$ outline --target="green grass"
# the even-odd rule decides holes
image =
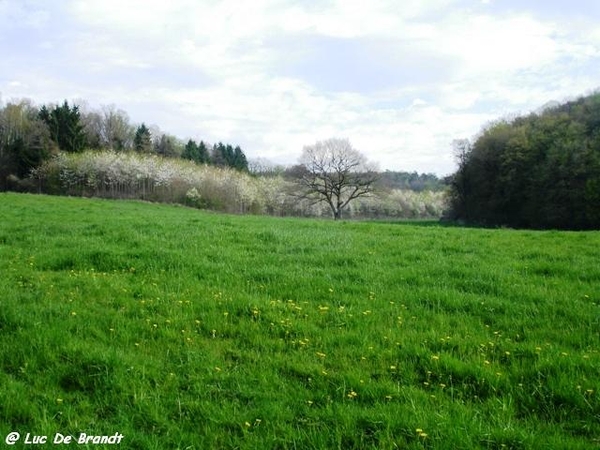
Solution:
[[[40,435],[69,434],[124,435],[120,448],[137,449],[249,448],[254,449],[477,449],[588,449],[600,446],[600,233],[467,229],[425,224],[343,222],[218,215],[180,207],[140,203],[8,194],[0,194],[0,443],[10,431]]]

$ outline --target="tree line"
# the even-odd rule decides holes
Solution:
[[[180,158],[166,158],[153,153],[102,151],[86,151],[73,153],[62,152],[44,162],[30,173],[28,180],[33,184],[31,191],[55,195],[61,195],[143,200],[166,203],[177,203],[196,208],[238,214],[265,214],[277,216],[332,217],[332,206],[326,200],[327,195],[336,200],[333,207],[337,208],[337,200],[345,202],[348,198],[341,188],[338,192],[340,178],[333,179],[334,183],[320,186],[319,192],[328,185],[333,191],[326,190],[324,202],[317,192],[310,196],[298,179],[285,176],[258,176],[251,173],[213,165],[199,164]],[[350,219],[384,218],[389,219],[432,219],[440,217],[445,207],[445,196],[444,192],[377,189],[372,195],[360,195],[343,207],[343,218]],[[367,173],[359,172],[343,175],[350,182],[364,180]]]
[[[259,158],[250,165],[241,147],[219,142],[212,145],[190,139],[185,143],[177,138],[144,123],[134,126],[125,112],[110,106],[95,110],[88,109],[85,103],[35,106],[30,100],[12,101],[0,109],[0,190],[14,190],[63,195],[77,195],[116,198],[136,198],[161,202],[178,203],[225,212],[310,216],[341,218],[431,218],[440,216],[445,204],[443,192],[439,189],[427,189],[439,181],[435,176],[392,172],[379,173],[373,165],[345,139],[331,139],[306,146],[298,164],[286,167],[276,166]]]
[[[455,141],[455,145],[459,166],[451,181],[449,218],[473,224],[527,228],[586,229],[600,229],[600,92],[549,108],[541,112],[495,122],[483,129],[473,143],[466,140]]]
[[[190,160],[197,163],[233,168],[240,171],[248,171],[248,162],[246,156],[240,147],[220,142],[212,145],[190,139],[185,143],[176,137],[162,132],[156,127],[149,127],[143,123],[137,126],[131,123],[127,113],[112,106],[106,106],[99,110],[83,111],[79,105],[71,105],[65,100],[61,105],[43,105],[39,108],[28,100],[7,103],[4,107],[0,107],[0,190],[12,189],[23,183],[30,171],[58,152],[77,153],[86,150],[111,150],[117,152],[136,152]]]

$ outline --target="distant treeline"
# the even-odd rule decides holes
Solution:
[[[283,176],[287,178],[295,177],[296,166],[276,166],[260,158],[250,165],[241,147],[219,142],[215,144],[190,139],[186,142],[172,135],[163,132],[156,126],[149,127],[144,123],[137,125],[132,124],[126,112],[109,105],[96,110],[70,104],[66,100],[60,105],[43,105],[39,108],[27,99],[16,102],[10,102],[0,109],[0,190],[10,189],[10,185],[26,177],[32,169],[60,151],[78,153],[87,150],[108,150],[116,152],[133,152],[185,159],[198,163],[233,168],[240,171],[249,171],[260,176]],[[434,174],[420,174],[416,172],[402,172],[386,171],[380,174],[377,187],[385,189],[411,190],[416,192],[445,190],[446,184]]]
[[[298,166],[277,166],[261,158],[249,163],[241,147],[219,142],[211,145],[204,141],[184,140],[160,131],[157,126],[135,125],[130,123],[127,113],[110,106],[97,111],[65,101],[59,105],[45,105],[38,107],[27,99],[0,105],[0,191],[9,190],[54,194],[136,199],[183,204],[199,208],[228,212],[293,216],[327,217],[331,214],[326,205],[305,199],[298,183]],[[435,175],[398,172],[383,172],[375,193],[350,203],[345,218],[439,218],[446,206],[443,184]]]
[[[16,102],[11,102],[0,108],[0,190],[12,189],[26,178],[32,169],[59,152],[78,153],[87,150],[108,150],[116,152],[135,152],[191,160],[197,163],[233,168],[240,171],[248,171],[248,162],[246,156],[240,147],[220,142],[212,145],[203,141],[197,142],[191,139],[186,142],[166,133],[161,132],[157,126],[148,127],[144,123],[137,125],[131,124],[127,113],[112,106],[104,107],[100,110],[83,110],[79,105],[70,105],[66,100],[60,105],[43,105],[39,108],[27,99]]]
[[[447,178],[440,178],[436,175],[431,173],[423,173],[399,171],[391,171],[387,170],[378,174],[378,177],[374,184],[376,189],[381,190],[404,190],[418,192],[432,191],[433,192],[441,192],[447,190],[449,182]],[[252,162],[250,165],[250,172],[259,176],[270,177],[281,176],[287,179],[294,179],[298,177],[299,166],[293,166],[287,167],[270,165],[263,161],[262,163]]]
[[[473,143],[464,140],[455,142],[460,167],[451,180],[450,218],[474,224],[531,228],[584,229],[600,229],[600,92],[526,116],[495,122],[483,130]]]
[[[380,174],[376,186],[388,189],[394,189],[409,190],[417,192],[430,191],[434,191],[438,192],[447,189],[447,184],[445,180],[438,178],[435,174],[429,173],[420,174],[416,172],[408,172],[386,171]]]

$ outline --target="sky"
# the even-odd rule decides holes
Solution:
[[[129,0],[0,0],[0,102],[27,98],[38,104],[85,101],[92,110],[111,105],[127,112],[133,124],[157,125],[162,131],[182,138],[240,145],[249,159],[262,158],[281,165],[296,164],[304,146],[329,138],[348,138],[354,147],[383,170],[414,171],[447,175],[457,169],[451,141],[464,138],[473,139],[483,127],[495,120],[536,111],[549,102],[563,102],[600,89],[600,3],[596,0],[308,0],[173,0],[167,1]]]

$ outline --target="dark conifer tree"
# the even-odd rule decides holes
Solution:
[[[135,134],[134,141],[134,148],[137,152],[144,153],[150,153],[152,150],[152,140],[150,131],[143,122],[137,129]]]
[[[82,122],[81,124],[79,109],[77,105],[70,107],[65,99],[63,106],[57,106],[49,110],[45,105],[40,109],[39,116],[42,121],[46,124],[50,132],[51,138],[58,146],[62,150],[68,152],[78,152],[84,149],[86,145],[86,136]]]

